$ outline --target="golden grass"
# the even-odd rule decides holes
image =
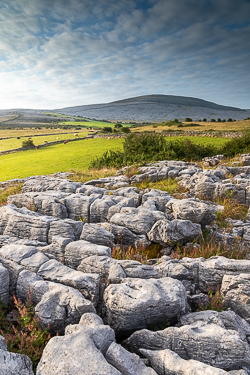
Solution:
[[[86,182],[93,179],[97,179],[101,178],[108,177],[116,175],[117,169],[113,168],[109,169],[108,168],[105,168],[101,169],[90,169],[82,172],[80,171],[69,171],[73,174],[69,176],[69,179],[73,180],[73,181],[85,183]]]
[[[11,186],[3,190],[0,190],[0,206],[6,205],[8,197],[11,195],[13,195],[21,193],[23,185],[23,183],[20,183],[22,184]]]
[[[119,260],[134,260],[138,261],[142,263],[147,263],[147,260],[158,258],[161,256],[160,251],[162,248],[162,246],[158,244],[153,244],[145,248],[147,249],[143,248],[136,249],[130,246],[127,249],[119,247],[119,245],[118,245],[112,249],[112,258]]]
[[[215,131],[235,131],[240,132],[245,129],[249,129],[250,127],[250,120],[241,120],[243,121],[227,122],[201,122],[195,121],[191,122],[202,126],[196,127],[177,127],[177,125],[174,125],[170,127],[162,125],[163,124],[156,124],[156,128],[154,124],[136,128],[131,128],[131,131],[134,132],[152,131],[159,132],[166,131],[170,129],[172,130],[193,131],[207,131],[212,129]],[[185,122],[182,123],[186,125],[190,124],[191,123]]]
[[[180,194],[187,192],[184,188],[179,185],[178,184],[177,180],[168,178],[170,179],[165,179],[154,182],[149,182],[151,181],[146,180],[138,184],[133,185],[136,186],[141,190],[150,189],[157,189],[168,192],[168,193],[172,195],[176,198],[180,196]]]

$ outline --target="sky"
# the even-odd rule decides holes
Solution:
[[[250,109],[250,0],[48,0],[0,0],[0,109],[21,108],[52,109],[78,105],[102,103],[143,95],[158,94],[187,96],[199,98],[220,104]]]

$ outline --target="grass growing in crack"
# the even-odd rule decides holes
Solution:
[[[195,258],[203,257],[203,258],[207,259],[214,256],[223,256],[230,259],[245,259],[247,254],[248,254],[248,250],[242,249],[238,243],[235,244],[229,248],[227,244],[220,244],[213,238],[209,240],[207,239],[200,239],[196,241],[193,245],[188,247],[184,246],[178,245],[176,251],[171,254],[171,259],[180,259],[184,257]]]
[[[9,351],[21,354],[25,354],[32,360],[34,371],[41,357],[45,347],[50,338],[50,335],[47,329],[43,330],[39,327],[37,318],[35,318],[34,309],[32,305],[30,290],[27,294],[27,300],[24,305],[19,298],[18,300],[14,295],[14,304],[15,308],[12,313],[15,318],[14,322],[6,318],[7,308],[1,300],[0,303],[0,333],[5,339]]]
[[[201,304],[198,309],[198,311],[212,310],[214,311],[221,312],[225,310],[226,308],[224,304],[223,299],[221,295],[219,286],[218,284],[215,293],[214,291],[208,284],[208,298],[209,300],[207,304]]]
[[[172,195],[176,198],[182,194],[186,192],[186,190],[178,184],[177,180],[169,178],[170,179],[165,179],[153,182],[148,181],[150,180],[145,180],[138,184],[133,185],[137,187],[141,190],[150,189],[157,189],[168,192],[168,193]]]
[[[112,258],[119,260],[134,260],[138,261],[142,263],[146,263],[148,261],[146,260],[157,258],[160,256],[160,251],[162,248],[162,246],[158,244],[153,244],[145,248],[140,248],[136,249],[131,246],[126,249],[122,248],[117,245],[112,251]]]
[[[113,168],[109,169],[110,168],[104,168],[102,169],[94,169],[83,171],[72,171],[72,173],[69,177],[69,179],[74,180],[72,181],[80,182],[84,183],[92,179],[97,179],[105,177],[108,177],[116,175],[116,173],[117,169]]]
[[[224,206],[224,210],[222,211],[218,211],[216,214],[216,221],[220,229],[221,228],[225,228],[229,225],[226,219],[230,218],[234,220],[246,220],[249,208],[248,206],[239,203],[233,200],[233,198],[228,197],[226,198],[220,198],[216,200],[217,203]]]
[[[0,206],[6,205],[8,197],[11,195],[13,195],[21,193],[23,185],[24,184],[18,184],[20,185],[11,186],[1,191],[0,192]]]

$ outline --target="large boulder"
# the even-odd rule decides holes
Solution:
[[[176,219],[172,221],[164,220],[160,220],[155,223],[151,230],[147,234],[150,241],[161,244],[162,245],[166,245],[174,242],[178,242],[185,243],[197,237],[201,234],[201,228],[200,224],[193,223],[189,220],[182,220]]]
[[[180,281],[169,278],[164,278],[160,279],[125,279],[119,284],[108,285],[104,293],[105,320],[119,335],[130,332],[146,327],[151,324],[166,323],[167,319],[175,318],[185,312],[186,306],[186,300],[185,289]]]

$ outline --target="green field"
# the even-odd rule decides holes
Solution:
[[[50,146],[36,150],[27,150],[0,156],[0,181],[3,181],[14,178],[21,178],[29,176],[38,175],[49,174],[57,172],[63,172],[72,170],[83,171],[87,169],[91,160],[96,156],[101,156],[105,150],[112,149],[122,149],[123,139],[108,139],[96,138],[69,143]],[[218,147],[229,140],[225,138],[206,138],[190,137],[189,139],[194,142],[204,144],[213,143]],[[170,139],[177,139],[175,138],[167,138]]]
[[[41,136],[31,137],[35,145],[39,145],[44,143],[44,141],[51,142],[53,142],[61,140],[74,139],[76,138],[73,133],[71,134],[65,134],[61,133],[63,134],[45,136],[45,135]],[[27,140],[27,137],[22,137],[20,136],[21,139],[13,138],[0,140],[0,152],[22,147],[22,144],[23,140]],[[89,133],[86,131],[75,131],[78,133],[79,137],[84,137]]]

